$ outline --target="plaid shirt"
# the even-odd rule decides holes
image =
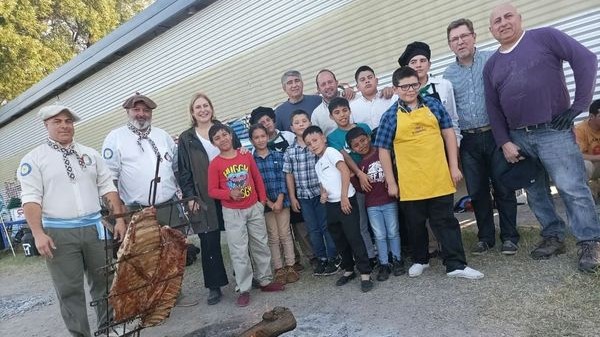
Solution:
[[[375,147],[393,150],[393,141],[395,137],[397,124],[397,111],[401,108],[408,112],[412,110],[408,107],[400,99],[392,105],[382,116],[374,144]],[[437,99],[432,97],[427,96],[425,97],[419,98],[419,107],[427,106],[438,120],[440,129],[444,129],[453,128],[452,120],[441,102]]]
[[[284,159],[283,172],[293,174],[295,180],[296,194],[297,198],[302,199],[311,199],[320,195],[320,187],[317,175],[315,169],[315,165],[318,159],[317,156],[310,152],[307,147],[301,147],[296,141],[285,150]]]
[[[284,193],[284,198],[283,207],[290,207],[285,177],[285,174],[282,169],[284,164],[283,153],[269,150],[269,153],[264,159],[255,152],[254,153],[254,158],[260,173],[263,178],[267,194],[267,198],[273,202],[276,201],[280,193]]]

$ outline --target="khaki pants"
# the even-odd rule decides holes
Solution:
[[[264,206],[258,202],[251,207],[244,209],[233,209],[223,206],[223,216],[227,241],[233,268],[235,272],[235,279],[240,292],[246,292],[251,289],[253,274],[253,267],[249,253],[252,255],[252,260],[254,263],[254,277],[259,281],[261,286],[265,286],[272,281],[271,263],[271,254],[267,243],[268,241],[264,213]]]
[[[283,248],[283,256],[285,260],[285,265],[290,266],[294,265],[295,261],[294,246],[290,226],[290,208],[284,208],[280,213],[270,212],[265,213],[265,218],[268,237],[268,242],[271,253],[273,265],[275,269],[279,269],[283,267],[283,262],[282,258],[281,247]]]
[[[87,303],[84,288],[84,274],[90,288],[91,300],[98,300],[107,295],[107,281],[104,272],[100,269],[107,264],[104,246],[104,241],[99,240],[95,225],[70,229],[46,228],[45,232],[51,237],[56,247],[53,253],[54,257],[45,260],[52,279],[59,302],[62,317],[70,334],[77,337],[92,337],[87,315]],[[107,322],[107,305],[106,301],[101,301],[95,308],[98,326]],[[112,275],[109,275],[108,286],[112,285]]]

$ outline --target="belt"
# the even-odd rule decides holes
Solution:
[[[472,134],[476,134],[485,132],[491,130],[491,126],[489,125],[481,127],[463,130],[460,131],[462,132]]]
[[[516,128],[516,130],[523,130],[527,132],[533,131],[534,130],[552,128],[551,123],[538,123],[540,124],[536,124],[522,127]]]

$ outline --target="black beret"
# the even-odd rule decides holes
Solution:
[[[261,118],[266,115],[275,121],[275,113],[273,109],[269,107],[266,107],[260,106],[256,108],[255,108],[251,113],[249,121],[251,125],[256,124],[260,118]]]
[[[415,41],[415,42],[408,44],[405,50],[399,58],[398,62],[400,66],[404,66],[408,65],[410,61],[414,56],[419,55],[424,55],[429,61],[431,56],[431,52],[430,48],[427,44],[423,42]]]
[[[515,163],[509,163],[508,169],[500,175],[500,182],[506,187],[512,190],[516,190],[529,187],[536,181],[540,168],[536,160],[528,157],[524,158]]]
[[[136,94],[128,98],[123,104],[123,108],[128,109],[133,108],[134,105],[139,102],[143,102],[147,107],[151,109],[155,109],[158,105],[156,103],[146,96],[142,95],[138,92],[136,92]]]

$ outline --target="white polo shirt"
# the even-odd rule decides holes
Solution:
[[[342,154],[337,150],[331,147],[327,147],[322,157],[318,159],[315,165],[315,168],[319,181],[328,194],[327,199],[328,202],[341,202],[342,178],[341,173],[336,166],[337,162],[344,161]],[[349,198],[355,195],[355,190],[351,183],[349,183],[348,194]]]
[[[366,99],[360,92],[350,103],[351,112],[355,123],[366,123],[372,130],[378,127],[380,122],[381,117],[388,109],[392,104],[398,100],[398,96],[394,95],[389,99],[380,96],[381,92],[379,90],[372,100]]]
[[[74,142],[74,149],[82,157],[85,164],[85,169],[80,166],[76,156],[72,155],[68,157],[75,179],[71,180],[67,174],[63,159],[62,153],[52,148],[47,144],[40,145],[24,156],[20,163],[17,175],[22,191],[21,198],[23,204],[31,202],[41,205],[43,218],[70,219],[80,218],[100,211],[100,198],[107,193],[116,191],[111,173],[96,150]]]
[[[125,125],[110,132],[104,141],[102,155],[113,176],[113,179],[118,180],[118,187],[119,195],[126,205],[136,204],[149,205],[149,197],[151,182],[155,177],[156,163],[157,157],[148,139],[141,139],[141,146],[137,144],[138,137]],[[162,159],[159,168],[159,175],[161,179],[157,186],[156,203],[163,203],[172,199],[178,189],[174,172],[177,170],[177,155],[176,146],[170,135],[161,129],[152,126],[148,137],[152,139],[157,147]]]

